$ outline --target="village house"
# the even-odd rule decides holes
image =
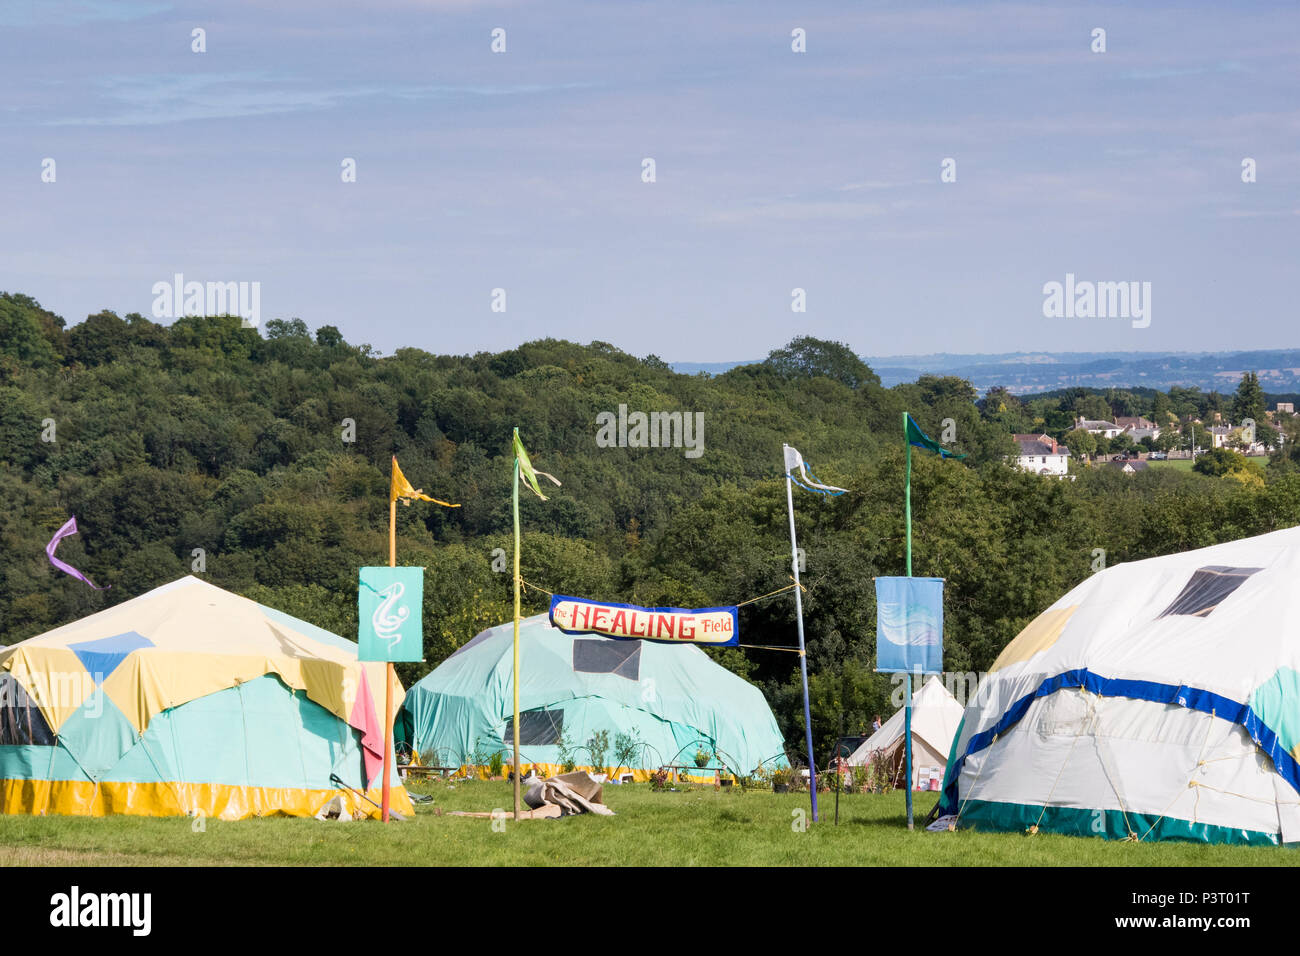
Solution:
[[[1212,448],[1216,449],[1228,447],[1231,440],[1234,429],[1230,426],[1224,425],[1216,425],[1206,429],[1211,438]]]
[[[1148,470],[1149,466],[1147,461],[1135,459],[1113,459],[1104,463],[1104,467],[1112,468],[1125,474],[1129,475]]]
[[[1125,428],[1118,423],[1101,420],[1091,420],[1080,417],[1075,420],[1074,429],[1082,430],[1111,439],[1123,432]]]
[[[1014,434],[1013,438],[1019,446],[1019,453],[1015,461],[1018,468],[1037,474],[1064,477],[1068,475],[1069,450],[1047,434]]]
[[[1148,437],[1154,440],[1158,439],[1161,433],[1161,428],[1155,423],[1143,417],[1122,416],[1117,418],[1116,422],[1133,441],[1137,443]]]

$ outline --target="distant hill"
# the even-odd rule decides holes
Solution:
[[[1234,390],[1244,371],[1257,371],[1265,391],[1274,394],[1300,391],[1300,348],[1219,353],[1205,352],[1026,352],[983,354],[934,353],[926,355],[862,356],[887,387],[915,380],[922,375],[950,375],[968,379],[980,392],[1002,385],[1014,393],[1036,393],[1070,387],[1109,388],[1149,388],[1166,390],[1175,385],[1224,392]],[[687,374],[702,372],[717,374],[750,361],[715,363],[673,363],[673,370]]]

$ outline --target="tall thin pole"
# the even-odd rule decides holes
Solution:
[[[911,443],[907,435],[907,421],[908,415],[904,411],[904,431],[906,447],[905,509],[906,523],[906,573],[908,577],[912,577],[912,528],[910,483],[912,455],[911,450]]]
[[[912,711],[912,675],[910,671],[905,676],[905,690],[906,694],[905,715],[905,746],[906,804],[907,826],[910,831],[914,828],[913,812],[911,723]]]
[[[841,787],[841,754],[842,742],[844,734],[844,719],[843,710],[841,709],[839,725],[839,740],[837,740],[834,758],[834,767],[836,786],[835,813],[835,826],[838,826],[839,818],[839,798]]]
[[[521,809],[520,786],[520,725],[519,698],[520,646],[519,642],[521,597],[519,497],[519,485],[520,463],[517,457],[514,464],[512,501],[514,537],[514,610],[513,641],[513,772],[514,820],[519,821]]]
[[[905,765],[906,809],[907,829],[914,830],[912,780],[912,736],[911,732],[912,704],[912,676],[910,671],[906,674],[905,685]],[[912,576],[912,531],[910,481],[911,474],[912,446],[907,434],[908,412],[903,412],[903,421],[907,455],[905,488],[906,540],[906,569],[908,578]]]
[[[799,564],[793,508],[793,498],[792,494],[793,480],[787,472],[787,498],[793,570],[798,627],[798,635],[806,734],[806,742],[809,767],[812,820],[818,822],[818,814],[816,766],[813,752],[813,748],[803,619],[802,614],[801,589],[799,581]]]
[[[395,672],[393,663],[389,660],[386,664],[385,699],[385,734],[381,804],[381,814],[382,822],[387,823],[390,817],[390,778],[392,770],[393,750],[393,697]],[[390,493],[389,566],[396,567],[396,538],[395,534],[396,514],[396,500]]]

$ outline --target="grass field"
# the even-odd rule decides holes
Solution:
[[[1172,459],[1166,460],[1147,461],[1150,468],[1165,468],[1190,472],[1193,464],[1192,459]],[[1247,462],[1253,467],[1261,471],[1267,467],[1268,458],[1264,456],[1248,457]]]
[[[1049,835],[908,832],[903,822],[903,794],[841,796],[839,828],[834,826],[834,794],[821,796],[822,824],[796,833],[794,811],[808,809],[808,795],[764,792],[718,792],[710,788],[654,794],[646,784],[606,788],[606,801],[617,816],[507,822],[500,833],[491,820],[438,815],[435,809],[486,811],[512,806],[509,783],[480,781],[448,785],[440,782],[413,784],[410,790],[434,796],[434,803],[420,806],[415,820],[385,827],[376,822],[345,823],[279,818],[227,822],[207,820],[201,833],[185,818],[0,817],[0,862],[8,865],[119,866],[333,865],[480,866],[511,865],[741,865],[772,866],[792,865],[1237,866],[1295,865],[1300,859],[1289,849],[1114,842]],[[938,795],[917,794],[916,819],[922,821]]]

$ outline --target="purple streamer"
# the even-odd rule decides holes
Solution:
[[[111,585],[102,587],[96,585],[82,573],[67,563],[55,557],[55,551],[60,541],[64,538],[78,533],[75,515],[57,531],[46,547],[47,556],[54,567],[84,582],[94,589],[99,590],[111,589]]]

